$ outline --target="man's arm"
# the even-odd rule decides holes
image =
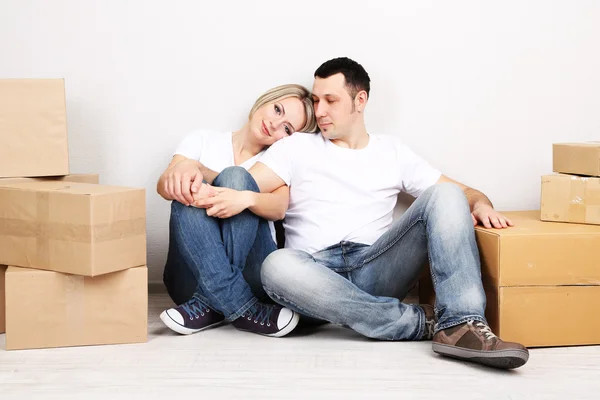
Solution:
[[[481,192],[467,186],[442,174],[436,183],[453,183],[460,187],[464,192],[469,204],[474,225],[480,222],[487,228],[505,228],[509,226],[513,226],[513,223],[507,218],[495,210],[494,210],[493,205],[487,196]]]
[[[203,179],[210,183],[213,181],[218,174],[214,171],[207,168],[197,160],[192,160],[178,154],[174,156],[169,165],[160,177],[157,183],[157,193],[167,200],[176,200],[186,205],[190,205],[194,201],[193,194],[197,192],[202,184]]]
[[[283,185],[277,189],[272,193],[258,193],[246,190],[242,191],[227,188],[213,187],[217,195],[210,197],[204,197],[198,199],[192,204],[197,207],[206,208],[208,216],[212,216],[220,218],[229,218],[240,213],[247,208],[255,214],[270,221],[280,220],[284,218],[289,204],[289,186]]]
[[[276,173],[264,164],[259,161],[254,164],[249,170],[249,172],[253,177],[258,185],[261,193],[271,193],[280,187],[286,185],[285,181],[279,177]]]
[[[260,193],[256,193],[248,191],[237,191],[229,189],[213,187],[213,189],[218,192],[216,196],[208,198],[203,197],[197,198],[193,205],[207,209],[207,214],[217,217],[223,218],[227,218],[237,214],[248,208],[254,213],[267,219],[273,220],[282,219],[289,204],[289,188],[284,180],[270,168],[263,163],[257,162],[248,170],[259,187]]]
[[[251,192],[253,199],[251,205],[247,208],[255,214],[271,221],[282,220],[284,217],[289,205],[289,188],[287,185],[283,185],[271,193],[259,193]]]

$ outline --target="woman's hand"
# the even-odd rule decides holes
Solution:
[[[194,202],[194,206],[207,209],[207,215],[219,218],[229,218],[238,214],[254,204],[254,192],[250,191],[239,191],[227,188],[215,187],[209,187],[215,191],[215,196],[200,198]],[[202,186],[207,186],[206,184]]]

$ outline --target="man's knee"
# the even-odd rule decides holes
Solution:
[[[463,190],[457,185],[453,183],[440,183],[429,188],[424,194],[428,199],[430,209],[436,209],[452,215],[459,215],[465,212],[470,213],[468,201]]]
[[[429,192],[431,197],[438,197],[445,200],[448,199],[461,199],[465,198],[464,191],[457,185],[448,181],[443,183],[435,184],[426,191]]]
[[[293,264],[299,255],[298,251],[290,249],[278,249],[267,256],[261,267],[261,280],[264,287],[271,287],[278,286],[285,282],[289,282],[292,278],[293,273],[295,269]]]
[[[262,264],[260,271],[261,280],[264,286],[268,284],[266,283],[270,283],[276,279],[278,275],[278,271],[281,267],[287,251],[287,249],[279,249],[269,254],[265,259]]]
[[[221,171],[215,179],[213,183],[216,186],[239,190],[249,190],[257,192],[260,190],[254,179],[247,170],[242,167],[236,166],[228,167]]]

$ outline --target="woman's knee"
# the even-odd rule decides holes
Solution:
[[[173,200],[171,205],[170,224],[172,229],[180,230],[193,229],[197,226],[198,223],[209,218],[206,213],[205,209],[192,206],[187,206],[177,201]]]
[[[214,186],[223,187],[238,190],[249,190],[258,192],[259,188],[254,179],[251,175],[245,168],[236,166],[226,168],[220,172],[213,182]]]

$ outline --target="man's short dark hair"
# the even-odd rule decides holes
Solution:
[[[323,79],[339,73],[344,74],[346,85],[352,98],[356,96],[359,91],[364,90],[369,96],[370,88],[370,79],[368,74],[362,66],[357,62],[346,57],[341,57],[329,60],[324,63],[315,71],[314,76]]]

